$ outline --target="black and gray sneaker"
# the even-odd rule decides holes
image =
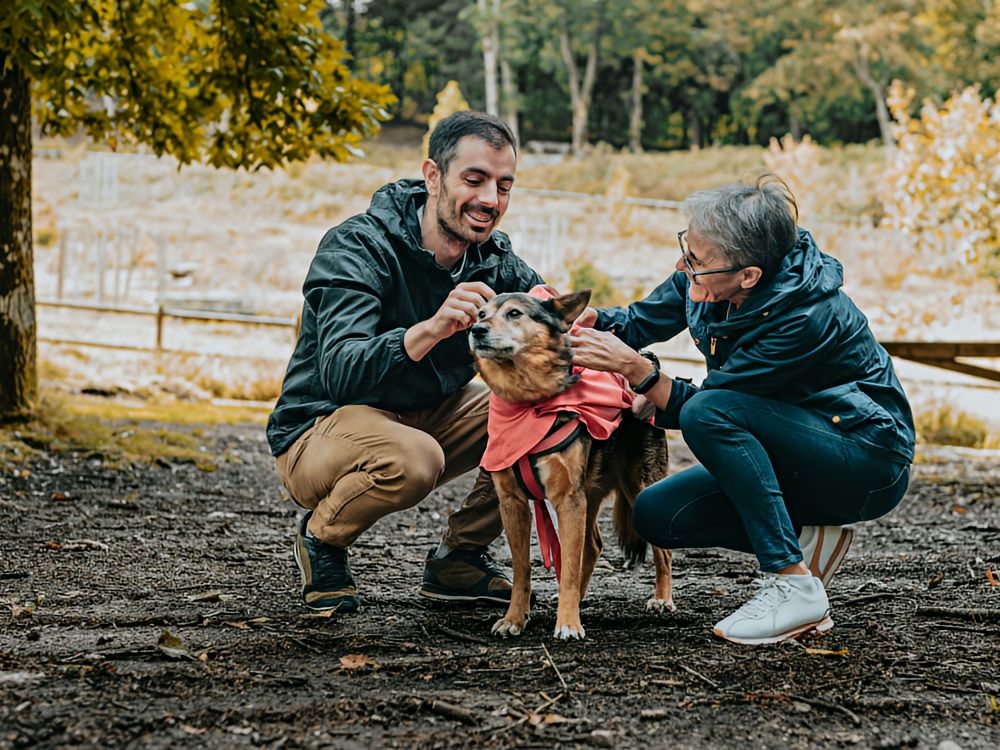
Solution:
[[[294,546],[294,556],[302,577],[302,601],[307,608],[319,611],[335,610],[339,612],[356,612],[360,607],[361,601],[348,565],[348,555],[345,549],[328,544],[307,534],[306,527],[313,512],[309,511],[300,521]]]
[[[434,549],[428,554],[423,575],[423,584],[419,593],[425,597],[442,601],[469,602],[488,602],[506,605],[510,603],[512,584],[503,568],[491,557],[486,547],[470,550],[453,550],[444,558],[436,559]]]

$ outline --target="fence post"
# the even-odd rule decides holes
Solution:
[[[164,309],[162,304],[158,304],[156,312],[156,351],[162,351],[162,332],[164,316]]]

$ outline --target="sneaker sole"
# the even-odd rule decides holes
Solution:
[[[821,571],[819,577],[825,587],[830,583],[841,566],[853,541],[854,533],[853,529],[844,527],[842,531],[841,537],[825,569]],[[821,548],[821,544],[817,546],[817,554]]]
[[[826,616],[821,621],[804,625],[775,636],[760,638],[740,638],[726,635],[717,629],[712,630],[715,635],[725,640],[735,643],[746,645],[763,645],[777,643],[814,631],[818,633],[826,632],[833,628],[834,622],[830,616]]]
[[[317,606],[303,601],[302,606],[309,610],[317,612],[337,611],[341,611],[345,613],[354,613],[359,611],[361,607],[360,604],[355,604],[345,601],[329,606]],[[293,545],[293,552],[294,558],[300,573],[301,584],[303,588],[307,585],[307,578],[304,566],[301,557],[299,542],[297,538]]]
[[[450,602],[464,602],[468,603],[485,602],[500,604],[505,606],[510,604],[510,598],[502,598],[485,595],[475,596],[447,593],[441,591],[425,588],[421,588],[418,592],[420,596],[437,601]]]

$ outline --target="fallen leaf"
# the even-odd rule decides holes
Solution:
[[[551,713],[542,714],[531,712],[529,715],[529,721],[532,725],[566,723],[572,723],[574,720],[562,716],[557,714]]]
[[[189,651],[182,641],[165,629],[161,633],[156,644],[158,649],[166,655],[172,658],[184,658],[192,660],[197,660]]]
[[[206,728],[199,728],[186,724],[181,724],[180,729],[184,732],[193,735],[199,735],[204,734],[209,730]]]
[[[944,573],[938,573],[930,578],[927,585],[929,589],[935,587],[939,585],[943,582],[944,578]]]
[[[324,618],[326,619],[331,618],[334,613],[334,610],[325,610],[318,612],[313,612],[300,614],[300,618]]]
[[[991,569],[986,569],[986,575],[987,579],[991,586],[995,587],[1000,585],[1000,581],[998,581],[996,576]]]
[[[987,694],[990,700],[991,710],[995,712],[1000,712],[1000,702],[998,702],[997,696],[991,694]]]
[[[70,495],[66,493],[59,491],[53,491],[50,496],[50,500],[55,501],[66,501],[70,499]]]
[[[244,630],[250,630],[250,625],[245,621],[223,621],[222,625],[226,625],[237,629]]]
[[[953,508],[953,512],[961,514],[963,514],[967,513],[967,509],[959,505],[955,505]]]
[[[57,550],[62,549],[62,544],[56,542],[51,540],[50,540],[45,543],[46,547],[50,549]]]
[[[247,622],[254,624],[261,624],[266,622],[270,622],[273,618],[265,617],[258,617],[250,620]]]
[[[367,666],[374,668],[378,668],[379,664],[367,656],[362,654],[348,654],[340,657],[340,663],[341,669],[348,670],[354,670],[363,668]]]
[[[837,656],[847,656],[849,651],[846,647],[841,649],[835,650],[821,648],[805,647],[805,651],[810,654],[818,655]]]

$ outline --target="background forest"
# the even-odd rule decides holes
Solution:
[[[799,0],[750,3],[734,0],[329,0],[323,15],[325,29],[344,40],[355,74],[388,85],[399,100],[391,109],[396,121],[422,121],[447,81],[456,80],[472,106],[497,111],[519,126],[523,139],[572,141],[577,151],[586,143],[604,142],[619,148],[672,149],[727,144],[767,144],[771,137],[810,135],[819,144],[892,140],[889,89],[894,78],[914,89],[915,99],[943,102],[955,91],[979,83],[981,96],[993,98],[1000,75],[1000,12],[992,0]]]

